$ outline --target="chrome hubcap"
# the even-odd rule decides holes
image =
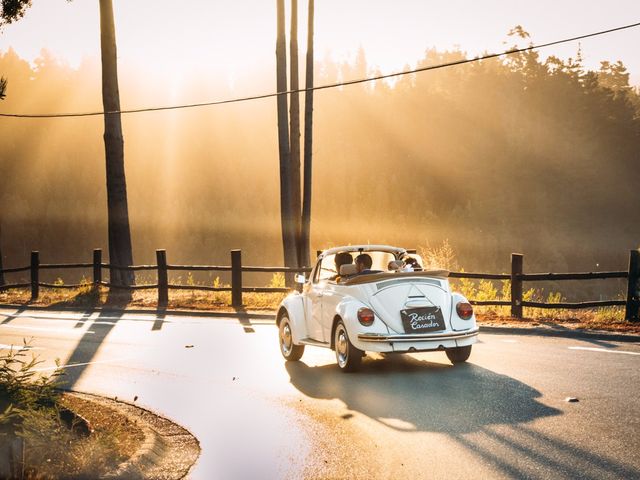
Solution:
[[[282,351],[286,356],[290,353],[292,346],[292,339],[290,326],[287,321],[283,321],[280,330],[280,342]]]
[[[344,367],[348,360],[348,338],[346,332],[341,325],[336,332],[336,338],[335,342],[336,354],[337,360],[340,367]]]

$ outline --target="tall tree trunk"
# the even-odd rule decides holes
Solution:
[[[300,116],[299,93],[295,92],[299,87],[298,58],[298,13],[297,0],[291,0],[291,20],[290,43],[290,89],[295,93],[291,93],[290,114],[290,151],[292,194],[292,206],[294,214],[294,225],[296,248],[296,254],[297,266],[301,266],[306,262],[302,260],[301,243],[301,190],[300,159]]]
[[[132,265],[133,263],[127,199],[121,119],[120,113],[105,113],[104,117],[105,125],[104,140],[105,144],[108,218],[109,263],[119,265]],[[120,104],[117,71],[116,42],[112,0],[100,0],[101,55],[102,63],[102,92],[104,112],[120,111]],[[110,269],[110,282],[125,285],[134,285],[135,278],[133,272]]]
[[[297,257],[295,241],[294,218],[292,205],[290,148],[287,103],[287,93],[281,93],[277,98],[278,139],[279,143],[280,177],[281,216],[284,262],[286,267],[295,267],[297,263]],[[285,28],[284,0],[277,0],[277,31],[276,54],[277,82],[277,92],[283,92],[287,91],[286,47]]]
[[[1,288],[4,284],[4,274],[2,271],[3,267],[2,246],[2,220],[0,217],[0,286]]]
[[[308,5],[308,25],[306,63],[305,88],[308,90],[305,92],[305,113],[304,136],[304,170],[303,183],[304,187],[302,213],[301,237],[300,240],[301,249],[300,264],[310,264],[310,231],[311,211],[312,189],[312,147],[313,125],[313,90],[308,89],[313,88],[314,78],[314,56],[313,47],[314,25],[314,0],[309,0]]]

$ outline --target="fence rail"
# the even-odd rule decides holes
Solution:
[[[82,284],[63,284],[40,282],[39,277],[40,270],[61,269],[93,268],[93,285],[128,291],[158,289],[158,306],[167,306],[169,290],[197,290],[215,292],[231,292],[232,306],[239,307],[243,304],[242,293],[279,293],[292,291],[288,288],[247,286],[243,285],[242,273],[309,273],[311,268],[293,268],[273,266],[242,266],[241,250],[231,250],[230,255],[231,264],[227,266],[201,265],[186,265],[168,264],[165,250],[156,250],[157,265],[120,266],[102,262],[102,250],[96,249],[93,253],[93,263],[64,263],[41,264],[38,251],[31,252],[31,261],[29,266],[0,269],[0,291],[4,290],[30,287],[32,300],[38,299],[40,287],[56,289],[71,289],[83,286]],[[498,274],[467,272],[450,272],[450,278],[490,280],[511,280],[511,299],[490,301],[478,300],[470,300],[472,304],[480,306],[510,306],[512,317],[523,318],[523,307],[549,309],[577,309],[613,306],[625,306],[625,318],[630,321],[640,321],[640,250],[630,250],[628,271],[564,273],[523,273],[523,254],[511,254],[511,272]],[[627,293],[626,300],[610,300],[550,303],[523,301],[523,282],[579,280],[602,280],[604,279],[627,279]],[[184,285],[168,283],[168,271],[214,271],[231,272],[231,286],[225,287],[198,285]],[[125,286],[102,281],[102,269],[129,271],[149,271],[153,270],[157,272],[157,283]],[[30,271],[30,283],[4,283],[4,273],[17,273]]]

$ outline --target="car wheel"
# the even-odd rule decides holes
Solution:
[[[448,349],[446,350],[446,354],[449,359],[453,364],[457,364],[466,362],[469,357],[471,353],[472,347],[471,345],[467,346],[459,347]]]
[[[293,342],[291,323],[286,313],[280,318],[279,331],[279,343],[282,356],[288,361],[299,361],[303,354],[305,347],[304,345],[295,345]]]
[[[363,352],[352,345],[349,339],[346,328],[343,322],[339,321],[336,327],[334,337],[334,343],[336,358],[338,365],[343,372],[352,372],[358,369],[361,363],[363,355]]]

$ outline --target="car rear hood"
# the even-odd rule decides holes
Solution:
[[[404,332],[400,311],[405,309],[435,306],[440,308],[444,318],[447,331],[451,329],[450,323],[451,307],[450,295],[446,288],[446,280],[434,278],[421,277],[419,278],[407,278],[383,281],[376,284],[376,292],[371,295],[370,300],[371,306],[380,319],[395,332],[400,334]]]

